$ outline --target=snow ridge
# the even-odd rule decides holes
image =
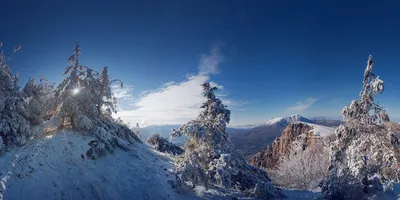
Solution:
[[[295,122],[299,122],[314,123],[313,121],[302,116],[298,114],[288,116],[279,118],[273,118],[265,122],[264,125],[271,125],[278,124],[285,127],[291,123]]]
[[[322,137],[325,137],[334,133],[335,132],[335,128],[325,126],[321,125],[319,125],[311,123],[300,122],[300,123],[307,124],[307,125],[312,127],[312,130],[311,130],[314,134],[314,135]]]

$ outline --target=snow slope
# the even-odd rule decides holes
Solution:
[[[311,130],[313,131],[315,135],[323,137],[327,136],[334,133],[335,132],[335,128],[319,125],[311,123],[309,123],[301,122],[308,125],[314,128]]]
[[[173,166],[170,160],[157,154],[144,144],[136,144],[136,148],[132,151],[128,152],[116,149],[113,155],[109,155],[99,160],[87,160],[85,153],[89,148],[88,143],[93,137],[72,132],[63,131],[31,142],[27,145],[13,150],[0,157],[0,190],[5,199],[187,199],[177,195],[168,182],[174,180],[174,176],[172,172]]]

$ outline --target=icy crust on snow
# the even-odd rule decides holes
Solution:
[[[186,199],[175,193],[169,182],[176,180],[175,176],[172,172],[174,165],[165,157],[161,157],[144,144],[136,144],[134,149],[128,152],[116,149],[114,154],[110,154],[98,160],[87,159],[86,152],[90,147],[88,143],[96,138],[80,133],[63,131],[29,143],[24,147],[13,149],[0,158],[0,199],[145,199]]]

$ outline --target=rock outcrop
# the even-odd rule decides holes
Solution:
[[[260,152],[249,158],[249,163],[256,167],[265,168],[274,168],[277,164],[280,158],[281,157],[289,154],[291,145],[294,141],[300,141],[304,149],[316,143],[321,141],[322,137],[318,136],[312,132],[313,128],[305,123],[292,123],[287,126],[283,131],[281,136],[275,139],[271,147],[268,145],[266,149]]]

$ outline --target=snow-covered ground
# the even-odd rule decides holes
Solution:
[[[68,131],[62,131],[44,138],[33,140],[24,147],[14,149],[0,156],[0,195],[5,199],[34,199],[133,199],[142,200],[150,199],[154,200],[173,199],[181,200],[186,199],[190,200],[197,199],[218,199],[231,200],[234,195],[240,199],[252,199],[239,194],[224,194],[221,190],[211,189],[207,191],[202,187],[196,187],[193,194],[178,195],[169,183],[175,180],[173,160],[164,154],[158,153],[145,144],[135,144],[134,150],[127,152],[117,149],[114,153],[97,160],[88,160],[85,154],[89,147],[87,143],[95,138],[80,133]],[[290,200],[300,200],[313,199],[320,194],[307,191],[283,190]]]
[[[97,160],[87,159],[85,152],[89,149],[88,142],[96,138],[81,133],[66,131],[62,131],[44,138],[33,140],[24,147],[14,149],[0,156],[0,195],[5,199],[33,199],[132,199],[143,200],[150,199],[154,200],[173,199],[222,199],[231,200],[233,195],[227,195],[220,191],[213,189],[206,191],[201,187],[196,187],[193,194],[178,195],[169,182],[174,181],[175,177],[173,173],[173,160],[169,157],[154,151],[148,146],[144,144],[137,144],[133,151],[127,152],[118,149],[112,154]],[[252,199],[239,194],[232,194],[240,199]]]
[[[115,153],[98,160],[87,159],[85,153],[89,149],[88,142],[94,138],[90,136],[65,131],[36,140],[32,141],[27,145],[13,150],[0,157],[0,190],[5,199],[128,199],[187,199],[176,194],[168,181],[174,180],[173,165],[168,158],[157,154],[146,145],[142,144],[136,144],[136,148],[128,153],[116,148]]]
[[[199,186],[194,189],[195,191],[195,195],[204,199],[221,200],[232,200],[233,196],[241,200],[257,200],[257,199],[249,197],[245,197],[244,195],[236,193],[236,194],[227,195],[222,192],[218,190],[213,189],[209,189],[207,192],[204,187]],[[316,199],[322,195],[318,192],[305,191],[295,190],[288,190],[282,189],[283,193],[287,196],[284,200],[311,200]]]

